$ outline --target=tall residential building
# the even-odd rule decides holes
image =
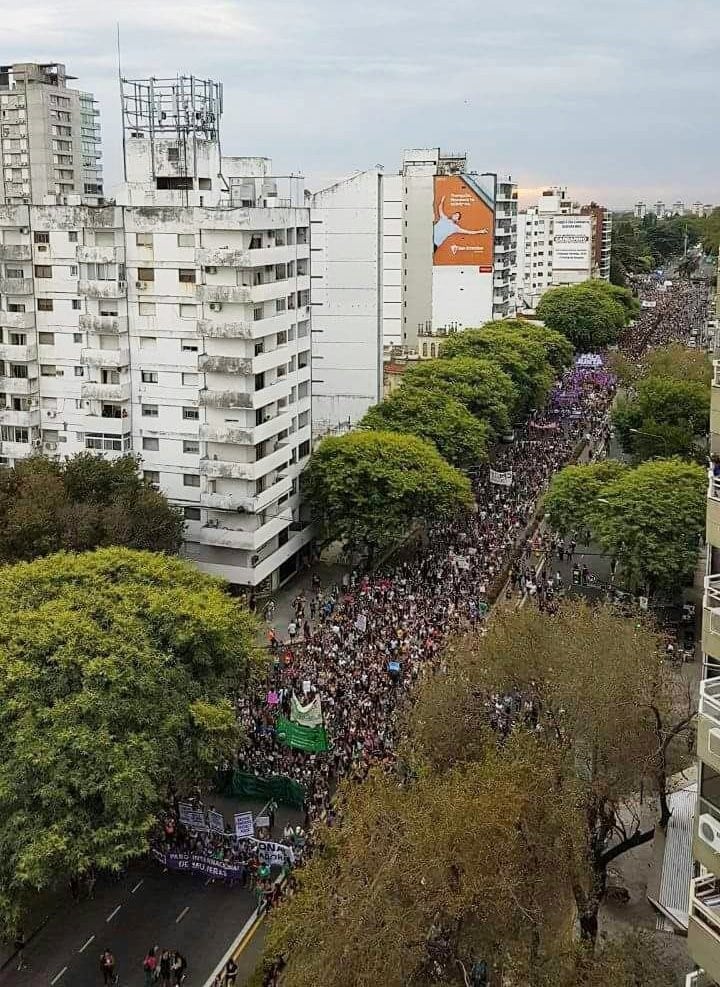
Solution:
[[[666,204],[662,200],[658,200],[652,208],[652,212],[659,218],[665,218],[667,211]]]
[[[62,63],[17,63],[0,66],[0,155],[3,161],[0,176],[0,204],[98,204],[103,195],[99,110],[93,95],[66,86],[70,79]]]
[[[405,151],[400,173],[388,174],[379,169],[361,172],[312,195],[314,344],[313,351],[313,416],[316,432],[350,426],[382,398],[382,365],[383,345],[417,350],[419,335],[434,330],[458,330],[510,315],[514,310],[517,220],[517,191],[511,179],[469,171],[466,154],[448,154],[434,148]]]
[[[123,83],[124,144],[126,185],[119,206],[0,205],[0,461],[10,464],[37,449],[62,457],[88,449],[112,457],[132,450],[142,457],[145,476],[183,510],[186,522],[186,555],[202,569],[240,586],[273,588],[293,573],[312,532],[299,511],[298,476],[310,452],[310,280],[309,211],[302,206],[302,179],[272,179],[267,158],[220,158],[221,87],[209,81],[183,77]]]
[[[672,215],[684,216],[686,211],[684,202],[677,200],[679,201],[674,202],[671,208]]]
[[[644,218],[647,213],[647,207],[646,202],[640,201],[635,204],[634,209],[634,214],[635,218],[640,219]]]
[[[688,987],[704,987],[711,984],[720,984],[720,814],[720,477],[714,476],[711,468],[709,479],[706,536],[706,570],[702,630],[703,672],[697,723],[698,793],[692,848],[695,867],[690,892],[688,942],[688,952],[699,969],[687,978]],[[715,360],[711,401],[710,428],[710,452],[720,455],[720,361]]]
[[[535,309],[543,294],[552,287],[581,283],[592,278],[609,280],[612,227],[612,218],[609,210],[594,203],[582,207],[568,197],[566,188],[554,187],[543,192],[536,205],[520,213],[518,224],[517,304],[519,308]]]

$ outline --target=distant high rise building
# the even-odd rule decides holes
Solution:
[[[635,218],[641,219],[644,218],[647,213],[647,206],[645,202],[640,201],[635,204],[634,211]]]
[[[685,216],[685,204],[679,200],[674,202],[672,206],[672,214],[674,215]]]
[[[664,218],[666,214],[666,205],[662,200],[658,200],[654,205],[652,210],[658,218]]]
[[[2,162],[0,173],[0,204],[97,204],[103,195],[99,111],[93,95],[66,86],[69,78],[62,63],[17,63],[0,66],[0,155]]]

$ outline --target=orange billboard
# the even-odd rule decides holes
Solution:
[[[494,194],[483,188],[474,176],[464,175],[436,176],[434,183],[433,266],[475,266],[490,270],[493,262],[494,230]]]

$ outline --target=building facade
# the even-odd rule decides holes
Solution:
[[[466,154],[448,154],[431,148],[405,151],[399,174],[385,174],[380,168],[359,173],[312,196],[314,345],[313,350],[313,415],[316,433],[354,425],[382,396],[383,347],[416,351],[421,334],[436,330],[460,330],[514,313],[517,230],[517,190],[511,179],[469,171]]]
[[[126,182],[122,204],[101,206],[0,206],[0,385],[1,463],[10,464],[37,449],[61,457],[87,450],[115,456],[132,451],[141,456],[145,477],[182,509],[186,522],[186,555],[202,569],[240,586],[273,588],[293,573],[312,532],[300,513],[298,477],[310,454],[310,224],[299,178],[277,183],[265,158],[220,158],[221,88],[215,84],[184,78],[168,81],[161,95],[157,81],[124,84]],[[193,105],[172,121],[172,106],[182,107],[188,89],[193,89]]]
[[[102,161],[99,110],[93,95],[66,86],[70,79],[62,63],[18,63],[0,66],[0,155],[3,161],[0,176],[0,204],[97,204],[103,197]]]
[[[594,203],[584,207],[570,199],[565,188],[555,187],[544,191],[535,205],[522,212],[518,218],[517,253],[517,308],[524,310],[534,310],[545,292],[553,287],[576,284],[595,278],[609,280],[612,230],[612,216],[609,210]]]

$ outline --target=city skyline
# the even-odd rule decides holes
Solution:
[[[427,3],[387,8],[376,1],[335,6],[323,0],[287,7],[273,0],[261,6],[248,0],[212,0],[201,9],[164,0],[150,8],[134,0],[117,7],[71,2],[61,27],[48,0],[30,0],[29,5],[4,13],[3,61],[64,61],[82,88],[96,93],[100,102],[108,192],[122,179],[115,21],[120,18],[123,75],[129,78],[190,72],[223,82],[225,89],[224,141],[244,153],[263,153],[273,159],[277,173],[304,172],[312,189],[359,169],[382,163],[388,172],[397,172],[402,147],[429,146],[465,150],[484,167],[513,175],[522,190],[566,183],[578,199],[603,201],[614,208],[631,208],[637,199],[715,202],[720,196],[712,165],[718,139],[707,125],[714,87],[713,55],[720,35],[720,13],[708,0],[666,0],[651,18],[641,10],[608,0],[592,23],[571,0],[555,0],[538,10],[521,0],[510,17],[492,22],[487,30],[468,0],[456,4],[453,20],[441,19]],[[703,132],[703,154],[696,153],[690,140]]]

